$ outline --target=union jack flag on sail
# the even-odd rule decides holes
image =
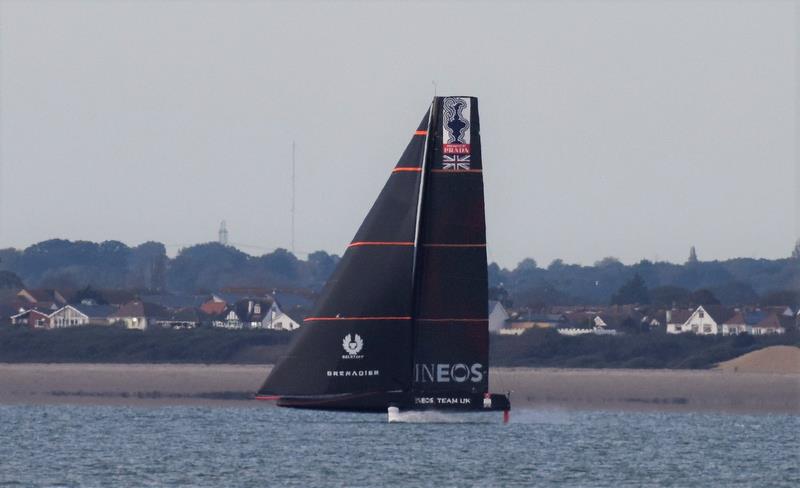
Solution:
[[[470,170],[470,155],[443,155],[442,168],[445,170]]]

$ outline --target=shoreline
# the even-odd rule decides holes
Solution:
[[[742,413],[765,414],[800,414],[800,374],[736,372],[719,370],[564,369],[556,368],[493,368],[489,374],[492,392],[512,392],[513,409],[557,409]],[[264,365],[192,364],[0,363],[0,405],[35,405],[58,404],[134,406],[153,406],[264,407],[271,404],[251,399],[271,368]]]

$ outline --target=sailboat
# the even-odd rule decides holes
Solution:
[[[312,314],[304,320],[285,356],[273,368],[255,398],[276,401],[280,407],[389,413],[390,420],[399,412],[411,410],[476,411],[503,411],[506,421],[510,407],[509,395],[489,393],[488,342],[488,285],[480,127],[477,97],[435,97],[383,188],[320,295]]]

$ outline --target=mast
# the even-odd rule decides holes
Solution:
[[[428,149],[430,145],[430,132],[432,125],[431,123],[435,104],[435,97],[429,109],[427,126],[423,152],[420,162],[420,181],[418,195],[414,236],[414,258],[412,264],[412,287],[416,287],[416,270],[419,258],[418,253],[419,246],[420,226],[421,218],[427,166]]]
[[[409,384],[413,391],[414,363],[414,355],[416,339],[416,328],[413,320],[416,315],[417,289],[417,282],[418,280],[417,271],[419,259],[419,249],[420,227],[424,199],[425,177],[428,165],[427,162],[430,144],[433,115],[436,104],[436,97],[435,95],[429,109],[426,133],[422,155],[420,162],[420,177],[414,234],[414,249],[411,276],[411,309],[412,325],[410,329],[411,339],[409,374],[412,379]]]

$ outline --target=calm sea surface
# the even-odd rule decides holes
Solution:
[[[158,486],[260,487],[265,486],[615,486],[755,486],[759,487],[800,486],[800,416],[549,411],[514,411],[510,425],[499,424],[499,414],[488,417],[424,416],[402,424],[386,424],[385,416],[298,411],[273,408],[125,407],[81,406],[0,406],[0,486],[63,486],[67,487]]]

